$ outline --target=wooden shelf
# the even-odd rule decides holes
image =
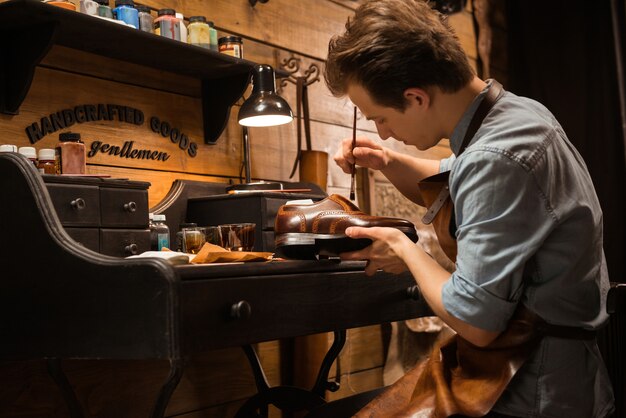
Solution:
[[[231,106],[241,97],[249,83],[251,69],[256,63],[151,34],[95,17],[49,5],[33,0],[11,0],[0,4],[0,56],[4,57],[0,65],[0,113],[17,114],[30,88],[36,67],[54,45],[58,45],[197,79],[201,81],[201,92],[205,143],[215,143],[227,124]]]

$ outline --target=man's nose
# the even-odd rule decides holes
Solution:
[[[376,126],[379,137],[383,140],[384,140],[388,139],[391,135],[391,131],[387,128],[383,126],[380,124],[376,123]]]

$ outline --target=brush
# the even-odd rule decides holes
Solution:
[[[350,200],[355,200],[355,194],[356,172],[356,163],[354,157],[353,151],[356,146],[356,133],[357,113],[357,109],[355,105],[354,110],[353,122],[352,143],[352,152],[354,161],[352,164],[351,180],[350,191]]]

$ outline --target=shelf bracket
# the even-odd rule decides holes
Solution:
[[[15,28],[11,27],[5,30],[0,31],[0,54],[3,58],[0,68],[0,113],[14,115],[19,114],[19,109],[29,90],[33,80],[36,67],[46,55],[53,45],[57,24],[51,22],[44,24],[21,28],[19,37],[14,35]]]
[[[243,95],[250,81],[251,73],[238,74],[216,80],[202,80],[202,114],[204,129],[204,142],[207,144],[215,144],[226,127],[228,123],[231,108]]]

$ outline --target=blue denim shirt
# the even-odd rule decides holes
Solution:
[[[450,170],[450,194],[455,207],[458,251],[456,270],[443,288],[442,297],[445,308],[452,315],[485,330],[500,331],[505,329],[518,304],[522,303],[549,323],[596,329],[608,319],[605,307],[609,284],[602,244],[602,212],[590,177],[584,162],[550,112],[538,102],[506,92],[488,114],[468,147],[460,156],[442,160],[440,171]],[[520,417],[589,418],[606,416],[613,408],[613,396],[609,379],[595,341],[571,340],[545,337],[534,355],[518,373],[494,408],[497,412]],[[470,121],[491,82],[464,114],[450,139],[452,151],[457,154]]]

